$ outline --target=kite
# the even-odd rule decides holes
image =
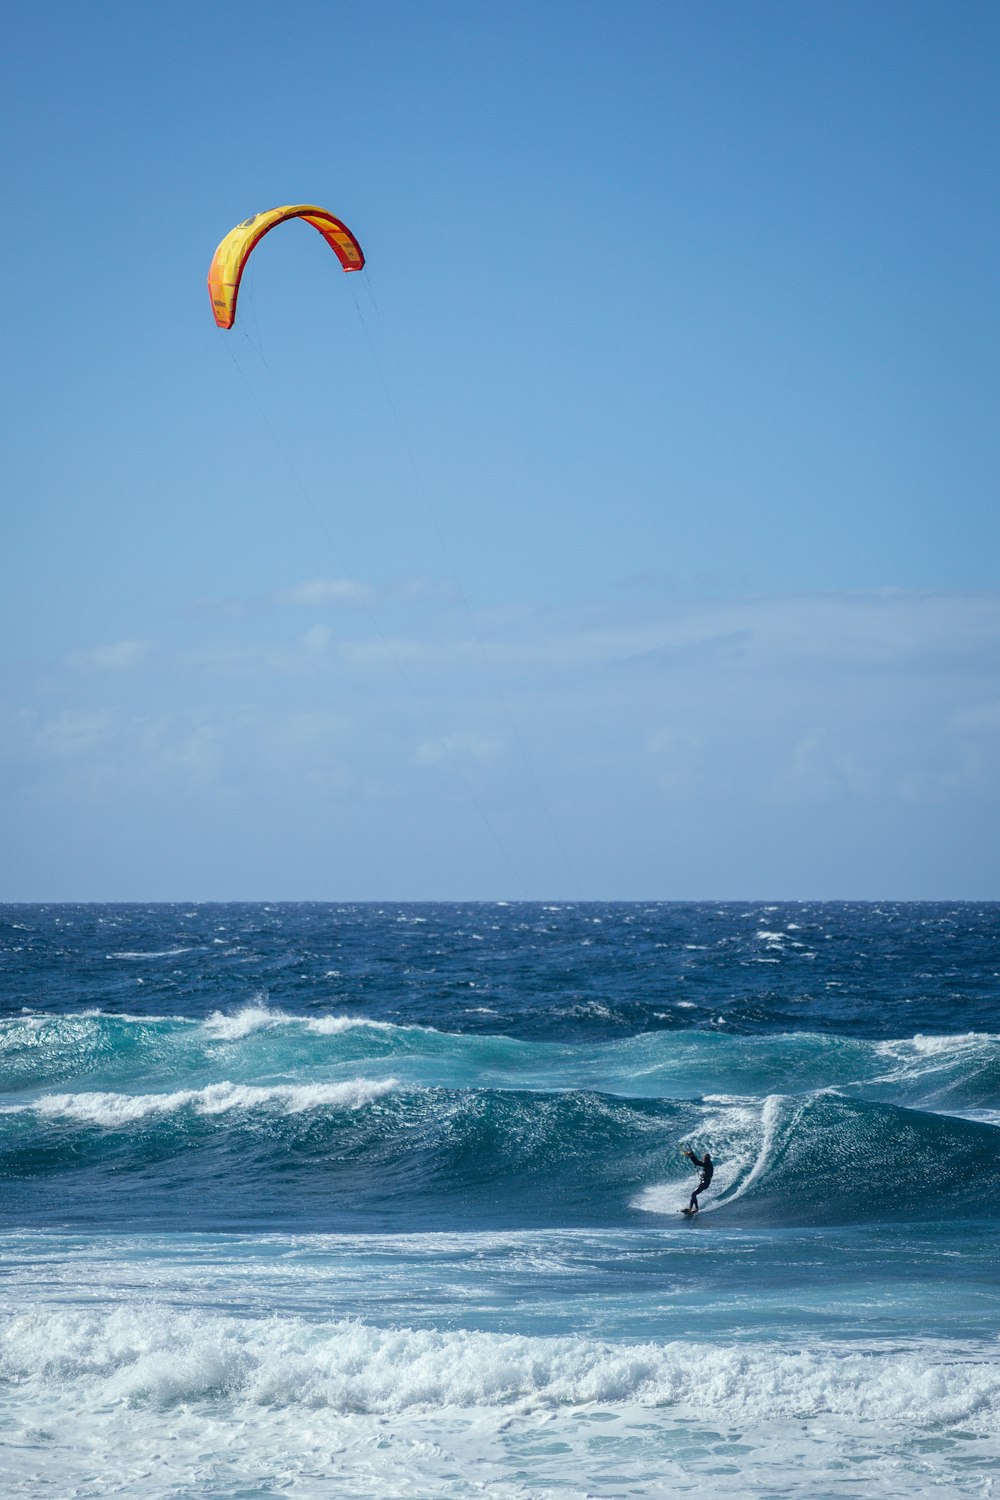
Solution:
[[[208,274],[208,285],[214,318],[218,327],[228,329],[233,327],[241,278],[249,256],[261,238],[275,226],[289,219],[300,218],[315,227],[338,257],[345,272],[358,271],[364,267],[365,259],[359,244],[347,226],[327,211],[314,205],[285,205],[254,215],[231,230],[217,248]]]

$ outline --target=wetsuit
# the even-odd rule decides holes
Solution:
[[[701,1179],[691,1195],[689,1206],[689,1212],[697,1212],[699,1208],[698,1200],[698,1194],[706,1189],[711,1182],[714,1171],[714,1165],[708,1152],[699,1160],[692,1152],[688,1151],[684,1154],[701,1170]]]

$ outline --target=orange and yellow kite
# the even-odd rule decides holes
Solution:
[[[290,205],[271,209],[253,216],[237,226],[222,240],[214,255],[208,277],[208,285],[214,317],[218,328],[229,329],[234,325],[240,281],[247,261],[258,241],[276,225],[292,218],[301,218],[316,228],[337,255],[345,272],[361,270],[365,263],[363,252],[350,230],[338,219],[322,208],[311,205]]]

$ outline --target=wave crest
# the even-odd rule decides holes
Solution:
[[[398,1080],[389,1078],[375,1081],[357,1079],[341,1083],[266,1086],[239,1084],[225,1081],[200,1089],[182,1090],[164,1094],[131,1095],[103,1092],[57,1094],[42,1096],[29,1106],[17,1106],[4,1112],[24,1112],[30,1109],[42,1117],[71,1119],[112,1128],[127,1125],[152,1116],[173,1114],[187,1108],[204,1115],[216,1115],[234,1111],[251,1111],[272,1107],[285,1114],[297,1114],[313,1109],[330,1108],[356,1110],[395,1089]]]

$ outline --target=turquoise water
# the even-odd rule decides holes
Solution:
[[[463,906],[8,907],[0,909],[1,1436],[10,1496],[389,1496],[988,1495],[1000,1476],[1000,1250],[1000,907],[988,905],[499,905]],[[696,1179],[679,1145],[711,1150],[718,1169],[696,1221],[678,1215]]]

